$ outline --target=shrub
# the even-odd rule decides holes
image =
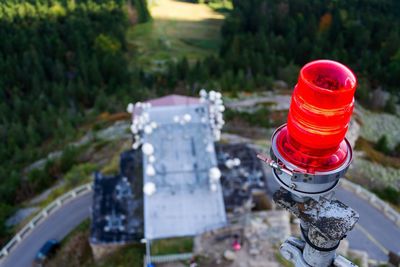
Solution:
[[[386,135],[382,135],[377,142],[375,146],[375,149],[379,151],[388,155],[391,151],[388,145],[388,140]]]
[[[382,189],[374,189],[373,192],[375,193],[381,198],[395,205],[400,205],[400,191],[393,187],[389,186],[386,187]]]

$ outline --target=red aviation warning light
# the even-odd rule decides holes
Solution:
[[[277,167],[274,172],[278,182],[289,190],[307,194],[320,194],[332,190],[336,185],[339,179],[346,171],[351,161],[352,155],[352,149],[345,137],[354,107],[354,95],[357,83],[356,77],[350,69],[340,63],[329,60],[317,60],[307,64],[301,69],[297,84],[292,95],[287,124],[277,129],[272,138],[271,156]]]
[[[272,175],[281,187],[273,194],[273,198],[279,207],[289,210],[292,214],[300,219],[300,226],[303,240],[297,240],[292,236],[281,245],[280,251],[285,258],[300,266],[318,266],[323,267],[340,265],[347,266],[355,266],[351,262],[336,255],[336,249],[347,232],[353,229],[358,220],[359,216],[355,211],[330,195],[346,172],[352,160],[352,149],[345,137],[354,107],[354,95],[357,83],[355,75],[345,66],[337,62],[328,60],[318,60],[309,63],[302,68],[292,96],[287,122],[276,130],[272,136],[270,158],[261,154],[256,155],[272,168]],[[304,243],[304,248],[299,246],[300,241]]]
[[[298,81],[293,94],[288,117],[287,128],[282,130],[278,136],[277,142],[278,148],[283,157],[292,163],[302,168],[309,169],[316,171],[326,171],[334,169],[341,165],[346,159],[348,152],[348,147],[344,139],[352,113],[354,105],[354,95],[357,83],[355,75],[345,66],[337,62],[328,60],[318,60],[307,64],[301,69]]]

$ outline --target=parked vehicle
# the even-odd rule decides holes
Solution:
[[[48,240],[40,249],[36,255],[34,260],[33,265],[35,267],[40,267],[44,266],[45,262],[52,256],[53,256],[59,247],[60,245],[59,241],[55,239],[50,239],[52,240]]]

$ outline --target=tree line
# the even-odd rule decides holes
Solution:
[[[0,148],[0,204],[0,225],[10,215],[14,206],[31,197],[50,185],[58,177],[34,177],[24,174],[22,170],[30,163],[75,137],[77,128],[86,118],[106,110],[120,110],[125,103],[140,94],[134,92],[132,73],[128,69],[126,54],[127,46],[125,35],[128,24],[125,7],[126,1],[120,0],[3,0],[0,5],[0,81],[0,138],[4,140]],[[145,21],[150,18],[145,0],[134,0],[132,4],[137,6],[139,21]],[[0,235],[4,235],[5,229],[1,226]]]
[[[394,94],[398,94],[397,90],[400,73],[400,2],[393,0],[369,0],[365,1],[357,0],[344,1],[320,0],[232,0],[234,8],[224,22],[222,30],[222,42],[219,55],[211,57],[194,65],[190,70],[179,67],[186,64],[184,58],[163,78],[169,82],[182,79],[192,86],[200,82],[229,91],[266,89],[270,88],[273,79],[280,79],[288,82],[290,87],[295,84],[300,67],[312,60],[324,58],[340,61],[354,70],[359,78],[359,88],[356,94],[360,100],[367,102],[370,89],[381,88]]]
[[[361,83],[370,87],[375,88],[380,86],[389,91],[396,91],[400,74],[400,49],[399,45],[400,37],[400,2],[393,0],[376,1],[372,0],[365,1],[355,0],[348,1],[314,0],[293,1],[271,0],[251,0],[247,1],[233,0],[234,9],[231,15],[226,21],[223,28],[223,43],[221,49],[221,58],[235,71],[244,70],[252,76],[259,74],[270,75],[277,77],[284,75],[285,69],[292,65],[302,66],[309,61],[320,58],[327,58],[340,61],[348,65],[359,75]]]

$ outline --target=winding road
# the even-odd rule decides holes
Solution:
[[[383,261],[387,261],[387,254],[389,250],[400,254],[400,228],[397,226],[378,210],[367,202],[350,192],[342,188],[338,188],[336,191],[336,198],[357,211],[360,215],[359,221],[354,229],[348,233],[347,238],[351,248],[360,250],[367,251],[371,259]]]
[[[387,251],[400,252],[400,228],[398,227],[375,208],[349,191],[339,187],[336,191],[336,198],[355,209],[360,215],[360,219],[356,227],[348,234],[347,239],[349,240],[350,248],[367,251],[371,259],[382,261],[387,261]],[[84,220],[90,216],[90,210],[92,202],[92,192],[87,193],[67,203],[62,207],[50,215],[39,225],[20,243],[16,246],[0,265],[2,267],[25,267],[32,266],[32,261],[40,247],[48,240],[54,238],[61,240]],[[270,192],[279,187],[271,176],[268,176],[268,188]]]
[[[32,262],[36,254],[40,248],[47,240],[52,239],[62,240],[66,236],[77,226],[84,220],[90,216],[90,209],[92,202],[92,192],[89,192],[65,204],[58,210],[51,214],[41,223],[35,228],[31,232],[23,241],[16,245],[16,246],[0,265],[2,267],[28,267],[32,266]]]

